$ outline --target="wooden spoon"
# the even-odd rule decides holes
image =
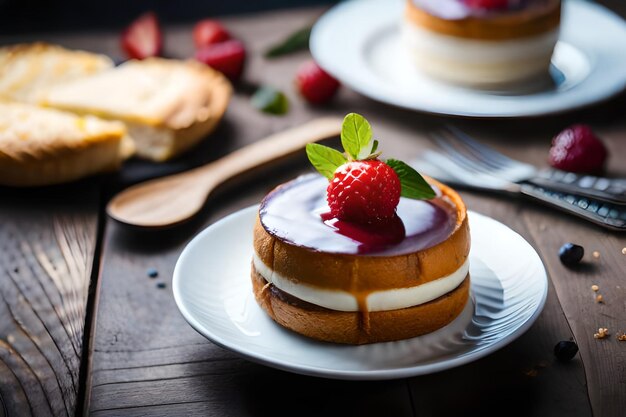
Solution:
[[[181,173],[147,181],[130,187],[116,195],[107,205],[107,212],[110,217],[122,223],[143,228],[161,228],[181,223],[196,214],[203,206],[208,196],[218,185],[235,176],[300,150],[308,143],[314,142],[339,135],[342,121],[338,118],[329,117],[314,120],[285,131],[271,135],[264,139],[237,150],[222,158],[203,166]]]

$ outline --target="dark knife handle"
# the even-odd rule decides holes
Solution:
[[[579,195],[616,204],[626,205],[626,179],[622,178],[617,178],[613,179],[582,174],[571,173],[553,169],[540,170],[536,177],[527,181],[538,186],[555,190],[566,193]]]
[[[626,231],[626,206],[593,199],[578,195],[556,191],[531,184],[522,184],[520,190],[522,194],[526,196],[580,217],[606,228],[618,231]]]

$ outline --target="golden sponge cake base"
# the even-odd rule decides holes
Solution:
[[[349,344],[364,344],[400,340],[414,337],[434,331],[452,322],[463,310],[469,297],[470,280],[469,274],[456,289],[434,300],[420,305],[402,309],[372,312],[346,312],[332,310],[305,302],[285,293],[266,281],[253,266],[251,274],[254,294],[259,305],[272,319],[282,326],[302,335],[321,341]]]

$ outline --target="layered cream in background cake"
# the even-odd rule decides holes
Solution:
[[[548,74],[551,59],[559,34],[561,0],[407,0],[402,27],[404,40],[418,69],[433,78],[450,83],[482,88],[499,87],[523,83]]]

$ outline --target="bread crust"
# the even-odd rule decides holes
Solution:
[[[17,44],[0,48],[0,98],[20,102],[37,103],[45,91],[53,86],[79,78],[92,75],[112,68],[114,64],[112,60],[104,55],[83,51],[66,49],[60,46],[38,42],[37,43]]]
[[[272,319],[282,326],[302,335],[321,341],[349,344],[364,344],[400,340],[414,337],[434,331],[452,322],[463,310],[469,297],[470,279],[468,275],[456,289],[432,301],[416,306],[396,310],[372,312],[347,312],[331,310],[305,302],[287,294],[265,280],[256,270],[253,264],[251,275],[254,294],[259,305]]]
[[[41,104],[70,111],[79,114],[93,114],[106,119],[123,121],[128,125],[129,131],[136,144],[137,156],[158,161],[170,159],[190,149],[212,132],[224,115],[232,94],[232,86],[223,74],[197,61],[182,61],[159,58],[151,58],[140,61],[129,61],[114,69],[59,86],[48,91]],[[105,97],[101,100],[94,100],[93,97]]]
[[[104,121],[91,116],[81,117],[68,113],[24,104],[0,102],[0,185],[17,186],[41,186],[68,182],[98,173],[111,171],[118,168],[125,156],[124,141],[127,128],[120,122]]]

